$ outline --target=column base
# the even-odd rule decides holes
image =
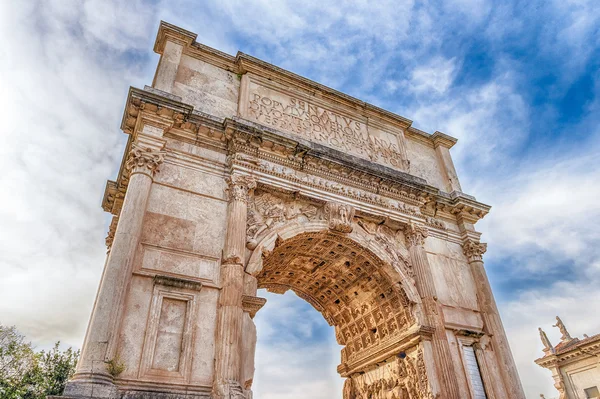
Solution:
[[[239,383],[235,382],[223,382],[215,384],[215,389],[213,390],[212,399],[252,399],[252,391],[244,389]]]
[[[80,375],[82,374],[74,376],[74,378],[67,383],[62,398],[75,399],[120,399],[121,396],[110,375],[98,374],[90,374]]]

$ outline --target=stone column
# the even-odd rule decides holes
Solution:
[[[511,398],[518,399],[525,399],[524,393],[508,342],[484,267],[482,256],[485,252],[487,248],[487,244],[480,243],[469,238],[463,246],[464,253],[467,257],[476,286],[478,303],[481,312],[483,317],[485,330],[490,335],[493,346],[496,350],[498,360],[505,384],[507,390]]]
[[[429,327],[435,328],[432,338],[433,357],[436,363],[436,369],[440,385],[440,397],[447,399],[460,399],[458,385],[455,373],[441,309],[438,303],[433,277],[424,247],[424,241],[428,234],[426,228],[411,223],[404,231],[406,237],[418,292],[421,298],[426,321]]]
[[[215,367],[215,379],[213,391],[213,397],[221,399],[237,398],[246,396],[241,380],[242,358],[242,342],[243,310],[242,300],[244,289],[244,264],[246,237],[247,203],[250,192],[257,186],[254,177],[233,174],[228,180],[229,188],[229,199],[226,236],[221,269],[221,289],[218,305],[218,322],[216,340]]]
[[[160,149],[138,146],[134,143],[126,162],[126,168],[131,172],[124,201],[110,251],[105,266],[79,361],[75,375],[65,388],[64,395],[68,397],[103,398],[117,398],[117,391],[112,377],[107,371],[106,362],[113,358],[118,336],[117,326],[127,285],[131,275],[132,263],[140,235],[147,202],[154,175],[163,160],[164,154]]]

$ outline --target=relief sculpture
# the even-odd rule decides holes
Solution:
[[[420,348],[411,355],[403,358],[397,357],[391,361],[363,374],[353,376],[347,380],[344,385],[344,399],[435,399],[430,388],[425,368],[422,349]]]
[[[247,232],[247,248],[252,250],[256,248],[258,242],[257,238],[266,231],[291,220],[306,221],[314,220],[320,215],[320,211],[318,207],[306,201],[301,201],[290,199],[263,191],[255,194],[254,199],[249,206],[248,211]]]
[[[329,228],[332,230],[344,233],[349,233],[353,231],[352,222],[354,217],[355,209],[350,205],[346,204],[342,204],[334,202],[330,202],[325,205],[325,210],[327,214],[329,222]]]

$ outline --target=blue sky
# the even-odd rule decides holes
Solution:
[[[485,259],[528,397],[555,397],[549,373],[533,364],[533,359],[542,355],[536,327],[543,326],[556,343],[559,336],[550,325],[558,313],[575,335],[600,333],[600,322],[595,312],[600,301],[600,229],[599,102],[600,86],[600,2],[594,0],[514,1],[496,2],[489,0],[342,2],[304,1],[84,1],[51,0],[0,3],[0,108],[4,125],[0,133],[0,221],[0,323],[15,324],[41,347],[57,340],[80,346],[105,255],[104,238],[109,219],[99,207],[105,181],[116,175],[126,137],[118,129],[128,86],[150,85],[158,56],[151,51],[160,19],[198,33],[198,41],[229,53],[245,52],[414,120],[415,127],[431,132],[437,129],[460,139],[452,151],[464,191],[493,206],[492,211],[478,226],[489,246]],[[332,331],[317,312],[289,294],[281,297],[269,296],[269,305],[257,316],[259,331],[257,398],[334,397],[339,394],[335,371],[339,353]],[[273,364],[287,354],[295,359],[281,372]]]

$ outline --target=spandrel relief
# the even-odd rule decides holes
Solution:
[[[298,200],[282,194],[277,195],[262,190],[256,192],[253,199],[249,205],[248,211],[247,234],[247,248],[253,250],[258,244],[258,238],[265,234],[266,232],[291,221],[295,221],[299,223],[303,223],[324,218],[323,210],[317,206],[307,201]]]

